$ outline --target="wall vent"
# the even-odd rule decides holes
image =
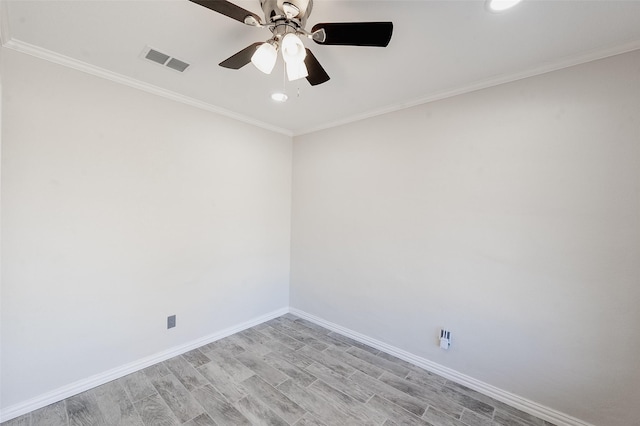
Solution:
[[[179,72],[183,72],[191,65],[164,53],[149,47],[150,46],[146,46],[142,52],[141,57],[161,65]]]

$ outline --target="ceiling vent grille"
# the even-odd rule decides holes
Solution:
[[[184,72],[190,65],[190,64],[170,56],[166,54],[154,49],[147,46],[143,51],[141,56],[146,59],[161,65],[179,72]]]
[[[179,60],[175,58],[171,58],[166,64],[166,66],[170,68],[180,72],[184,72],[189,65],[189,64]]]

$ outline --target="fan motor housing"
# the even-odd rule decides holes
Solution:
[[[264,14],[265,18],[268,23],[274,23],[278,21],[287,20],[295,21],[299,22],[299,26],[304,29],[307,19],[311,12],[312,8],[313,0],[262,0],[260,1]],[[296,11],[297,15],[288,16],[286,12],[292,13],[292,11]]]

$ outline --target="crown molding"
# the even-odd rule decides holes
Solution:
[[[4,45],[6,41],[10,40],[9,22],[8,15],[8,6],[6,0],[0,0],[0,44]]]
[[[438,92],[412,100],[388,106],[328,123],[318,126],[295,130],[292,136],[299,136],[348,124],[366,119],[444,99],[496,86],[528,78],[571,67],[640,49],[640,40],[635,40],[624,44],[612,46],[602,49],[593,50],[585,53],[564,58],[542,66],[518,72],[506,74],[478,81],[455,89]]]
[[[83,72],[156,95],[178,102],[217,114],[264,129],[292,137],[294,132],[234,112],[148,83],[101,68],[55,52],[22,41],[9,38],[2,38],[4,48],[6,48]],[[6,12],[0,9],[0,24],[2,28],[0,36],[5,32],[5,26],[2,17],[6,16]],[[0,6],[5,3],[1,0]]]
[[[169,99],[230,118],[271,131],[292,137],[299,136],[336,127],[448,98],[532,77],[593,61],[640,49],[640,40],[633,40],[626,43],[593,50],[588,52],[563,58],[541,66],[513,73],[505,74],[482,80],[450,90],[441,91],[400,103],[390,105],[315,126],[293,130],[279,127],[252,118],[157,86],[92,65],[22,41],[11,38],[8,20],[7,0],[0,0],[0,43],[7,48],[52,62]]]

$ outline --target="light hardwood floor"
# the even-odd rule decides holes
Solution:
[[[382,425],[483,426],[547,426],[551,424],[387,354],[297,317],[288,314],[249,329],[2,424],[2,426],[73,426],[104,425],[151,426],[178,425],[199,426],[222,425]]]

